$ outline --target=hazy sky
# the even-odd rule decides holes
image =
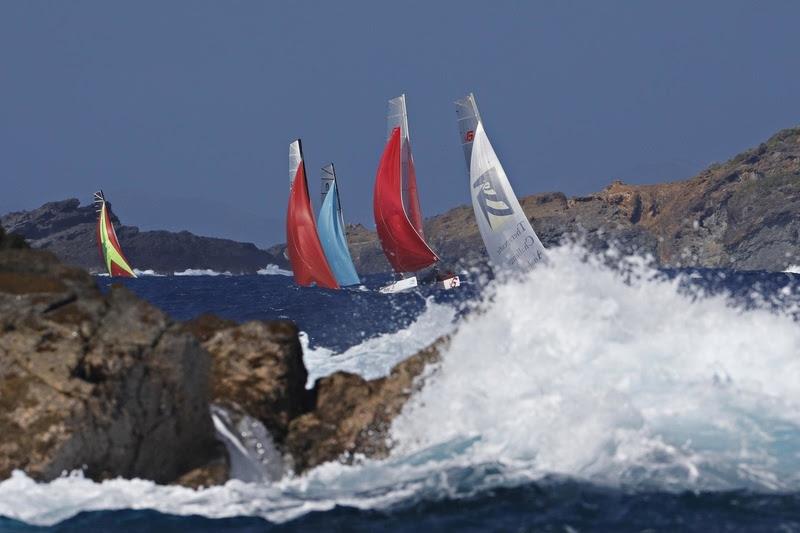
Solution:
[[[558,190],[577,195],[599,190],[614,178],[634,183],[681,179],[763,140],[781,128],[800,124],[800,48],[797,44],[800,1],[581,2],[415,1],[392,2],[162,1],[144,2],[3,0],[0,11],[0,213],[35,207],[46,201],[75,196],[88,203],[94,190],[102,186],[123,222],[146,229],[165,228],[271,244],[284,239],[284,216],[288,193],[287,143],[302,136],[314,200],[318,201],[318,168],[333,159],[337,167],[346,219],[372,225],[372,183],[384,141],[386,100],[405,91],[423,212],[427,217],[469,200],[465,166],[457,135],[453,100],[474,91],[488,133],[518,195]]]

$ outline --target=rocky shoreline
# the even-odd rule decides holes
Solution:
[[[103,294],[86,271],[62,264],[52,253],[30,249],[0,233],[0,434],[0,480],[18,468],[37,480],[47,481],[78,468],[95,481],[117,477],[150,479],[160,483],[176,483],[197,487],[223,483],[231,476],[231,460],[222,441],[216,437],[211,409],[223,407],[230,417],[251,419],[267,429],[282,463],[298,474],[323,462],[356,456],[379,457],[388,453],[387,429],[413,390],[426,364],[438,357],[435,346],[397,365],[388,377],[369,381],[342,371],[318,380],[310,391],[305,388],[307,376],[296,327],[289,321],[235,323],[207,315],[181,324],[119,285]]]
[[[242,243],[227,239],[198,236],[186,231],[179,232],[159,231],[141,231],[135,226],[122,225],[112,210],[112,219],[126,255],[134,267],[143,270],[152,270],[160,274],[171,274],[192,269],[206,269],[237,274],[253,274],[271,264],[286,265],[284,257],[276,257],[250,243]],[[105,271],[98,253],[96,239],[96,226],[97,216],[93,205],[82,206],[77,198],[65,200],[47,203],[34,210],[10,213],[0,217],[0,224],[7,232],[17,234],[26,239],[33,248],[50,251],[66,264],[80,267],[94,273]]]
[[[760,145],[741,153],[723,164],[714,164],[696,176],[686,180],[654,185],[631,185],[615,181],[598,193],[571,198],[559,192],[537,194],[521,198],[521,205],[545,246],[554,247],[566,239],[580,238],[590,250],[601,251],[614,244],[622,253],[650,254],[657,265],[677,267],[719,267],[781,271],[800,262],[800,128],[782,130]],[[222,272],[254,273],[271,263],[288,269],[283,243],[262,251],[252,244],[197,236],[186,232],[142,231],[113,219],[125,252],[135,267],[169,274],[188,269],[211,269]],[[76,199],[48,203],[35,210],[8,214],[0,218],[0,225],[26,238],[34,248],[50,250],[66,263],[95,271],[101,268],[95,244],[95,215],[93,206],[81,207]],[[458,269],[485,263],[486,256],[471,206],[460,206],[424,221],[425,236],[442,259],[445,268]],[[361,275],[390,271],[375,232],[357,223],[347,227],[347,237],[356,268]]]
[[[690,179],[655,185],[631,185],[616,180],[600,192],[571,198],[560,192],[541,193],[521,198],[521,204],[533,227],[546,247],[558,246],[564,240],[580,240],[589,250],[602,251],[613,245],[626,254],[651,255],[657,265],[668,267],[693,267],[780,271],[800,262],[800,127],[779,131],[757,147],[747,150],[720,164],[714,164]],[[448,268],[459,269],[485,263],[486,255],[471,206],[460,206],[425,220],[423,232]],[[389,265],[382,253],[376,233],[360,225],[350,225],[346,234],[358,272],[364,274],[389,271]],[[285,245],[276,245],[268,250],[274,255],[281,256]],[[512,178],[525,181],[525,175]]]

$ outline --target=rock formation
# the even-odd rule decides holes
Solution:
[[[387,377],[370,381],[342,371],[318,380],[312,390],[305,389],[307,378],[296,326],[287,321],[235,323],[206,314],[186,323],[176,323],[119,285],[102,294],[86,271],[64,265],[48,252],[20,248],[20,241],[0,233],[0,472],[0,480],[19,468],[36,479],[48,480],[77,468],[93,479],[137,477],[192,486],[219,484],[227,479],[230,465],[222,444],[216,440],[209,412],[212,404],[226,408],[234,420],[255,419],[268,431],[277,450],[298,473],[324,462],[359,455],[385,457],[391,444],[387,439],[389,426],[415,389],[426,365],[438,357],[438,344],[397,365]]]
[[[209,357],[193,336],[184,332],[159,310],[144,302],[122,287],[115,287],[106,295],[101,294],[91,277],[82,270],[60,264],[51,253],[33,250],[7,250],[0,252],[0,454],[0,479],[8,476],[12,469],[22,469],[37,479],[51,479],[70,469],[81,468],[95,480],[118,476],[147,478],[166,483],[220,459],[220,445],[216,442],[208,410],[208,387]]]
[[[222,272],[243,273],[254,273],[270,264],[285,265],[285,260],[276,257],[250,243],[242,243],[226,239],[197,236],[189,232],[141,231],[136,227],[122,225],[112,212],[112,219],[125,254],[135,268],[142,270],[152,269],[157,272],[170,274],[188,269],[210,269]],[[97,272],[103,269],[98,253],[96,239],[96,214],[93,205],[81,206],[77,198],[44,204],[35,210],[11,213],[0,218],[0,223],[7,231],[16,233],[27,239],[32,247],[49,250],[67,264],[83,267],[91,272]]]
[[[543,193],[521,198],[521,204],[545,246],[557,245],[566,237],[579,236],[590,249],[603,250],[612,242],[624,252],[650,253],[663,266],[731,267],[741,269],[783,270],[790,263],[800,264],[797,248],[800,218],[800,128],[783,130],[758,147],[741,153],[723,164],[715,164],[691,179],[656,185],[630,185],[616,181],[598,193],[569,198],[562,193]],[[263,252],[251,244],[195,236],[186,232],[140,232],[134,227],[122,226],[118,232],[128,258],[138,268],[169,272],[191,268],[210,268],[221,271],[254,272],[270,263],[286,268],[285,245],[278,244]],[[49,203],[34,211],[8,214],[0,219],[2,226],[27,238],[34,247],[49,249],[68,263],[95,270],[100,267],[94,240],[94,214],[92,206],[80,207],[77,200]],[[487,261],[471,206],[460,206],[424,221],[425,236],[447,266],[470,265]],[[390,271],[375,232],[357,224],[347,227],[347,237],[358,272],[364,274]],[[512,176],[513,181],[524,180],[527,176]]]

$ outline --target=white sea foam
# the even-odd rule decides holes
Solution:
[[[223,272],[218,272],[211,269],[186,269],[186,270],[179,272],[174,273],[175,276],[219,276],[221,275],[230,276],[233,274],[229,271]]]
[[[293,275],[292,271],[283,269],[274,264],[269,264],[264,268],[257,271],[257,274],[262,275],[276,275],[291,276]]]
[[[796,274],[800,274],[800,265],[793,264],[788,266],[787,267],[783,272],[787,273]]]
[[[164,277],[164,274],[160,274],[151,269],[141,270],[137,269],[133,269],[134,272],[138,277],[147,276]]]
[[[312,387],[315,380],[340,370],[357,373],[368,379],[372,379],[388,374],[392,367],[407,357],[426,347],[442,335],[453,329],[456,311],[452,306],[436,303],[429,297],[424,311],[406,328],[396,332],[383,334],[369,339],[338,354],[325,347],[308,348],[308,335],[301,333],[305,365],[309,370],[308,387]]]
[[[493,286],[479,311],[460,321],[436,371],[395,422],[391,433],[396,445],[388,460],[365,460],[354,465],[327,463],[299,477],[286,477],[274,483],[229,482],[224,486],[195,491],[138,480],[114,480],[98,483],[74,476],[38,485],[19,472],[0,484],[0,514],[39,524],[52,524],[85,509],[150,508],[170,513],[212,516],[257,515],[278,521],[339,505],[373,509],[424,498],[457,497],[492,487],[516,485],[551,473],[615,485],[669,489],[715,489],[800,490],[800,456],[796,451],[800,436],[800,327],[788,316],[762,309],[742,310],[723,297],[699,297],[678,289],[679,281],[665,281],[643,266],[633,266],[625,277],[593,261],[583,262],[580,251],[567,248],[550,251],[551,263],[526,279]],[[340,367],[374,376],[387,370],[404,351],[400,332],[352,349],[352,357],[340,356],[338,367],[312,350],[306,356],[312,375],[321,375]],[[452,328],[452,316],[430,302],[425,311],[432,328],[429,337]],[[420,331],[426,322],[420,319],[407,329]],[[398,350],[387,349],[397,339]]]

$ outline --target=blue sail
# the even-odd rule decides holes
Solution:
[[[329,165],[323,169],[323,200],[318,219],[318,233],[325,254],[329,264],[340,286],[347,286],[361,284],[350,254],[345,236],[343,219],[333,165]]]

